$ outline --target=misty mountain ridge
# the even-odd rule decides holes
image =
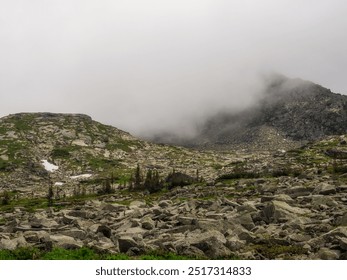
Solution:
[[[243,148],[260,150],[291,148],[299,146],[309,141],[317,140],[330,135],[339,135],[347,133],[347,96],[333,93],[328,89],[317,84],[299,79],[290,79],[280,75],[276,75],[268,79],[266,88],[255,104],[239,112],[227,111],[218,112],[212,117],[208,119],[199,127],[197,135],[191,138],[186,138],[182,136],[168,133],[163,133],[152,138],[153,141],[201,148],[216,149]]]

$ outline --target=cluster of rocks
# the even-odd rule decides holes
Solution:
[[[133,256],[152,251],[173,252],[180,255],[209,259],[237,257],[244,259],[347,259],[347,185],[335,185],[332,181],[310,184],[306,181],[286,177],[276,184],[263,180],[257,180],[255,188],[248,188],[250,181],[239,182],[239,186],[209,186],[176,188],[156,200],[146,203],[142,200],[134,200],[128,205],[120,204],[117,196],[110,196],[101,200],[90,200],[81,205],[61,210],[46,209],[30,213],[18,208],[12,213],[6,213],[2,215],[5,222],[0,227],[0,249],[14,249],[25,246],[34,246],[48,250],[55,246],[71,249],[86,246],[103,253],[124,253]]]

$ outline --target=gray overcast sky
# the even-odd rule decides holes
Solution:
[[[0,116],[25,111],[79,112],[89,114],[95,119],[137,134],[168,129],[179,129],[184,132],[191,131],[191,124],[222,108],[240,108],[254,99],[255,94],[262,86],[260,74],[275,71],[291,77],[298,77],[316,82],[336,92],[347,94],[346,70],[347,66],[347,1],[341,0],[122,0],[0,0]]]

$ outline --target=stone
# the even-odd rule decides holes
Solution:
[[[346,237],[342,237],[340,238],[339,239],[339,244],[342,250],[347,251],[347,239]]]
[[[32,228],[55,228],[59,226],[59,225],[55,220],[44,218],[40,219],[34,219],[31,221],[30,222]]]
[[[143,217],[144,213],[145,213],[143,209],[135,208],[130,209],[132,210],[128,210],[124,213],[127,215],[131,214],[130,215],[130,217],[135,218],[139,218]]]
[[[127,236],[132,237],[141,235],[145,233],[147,231],[141,227],[131,227],[133,228],[129,228],[124,231],[118,231],[118,234],[121,234],[123,236]]]
[[[181,215],[177,217],[177,221],[178,221],[180,225],[192,225],[197,223],[197,221],[196,217],[190,217]]]
[[[86,219],[87,218],[90,216],[88,212],[84,210],[72,210],[67,213],[67,215],[73,217]]]
[[[236,208],[237,211],[240,212],[248,212],[246,213],[252,212],[256,212],[257,210],[257,209],[254,205],[254,203],[250,202],[246,202]]]
[[[347,226],[347,213],[345,213],[342,217],[339,223],[340,226]]]
[[[286,194],[287,194],[292,198],[294,199],[300,196],[306,196],[310,195],[313,191],[314,189],[312,187],[300,186],[293,186],[295,187],[291,187],[286,190]]]
[[[142,219],[141,220],[142,228],[149,230],[151,230],[155,228],[155,222],[148,216],[146,216]]]
[[[275,195],[274,200],[286,202],[286,203],[290,204],[294,203],[294,199],[290,196],[286,194],[277,194],[279,195]]]
[[[119,251],[117,247],[112,241],[108,240],[109,241],[96,241],[92,243],[94,244],[90,244],[90,247],[96,251],[100,253],[115,254],[119,253]]]
[[[278,186],[273,184],[268,184],[270,185],[264,185],[260,187],[260,193],[263,194],[272,194],[272,195],[278,190]]]
[[[23,233],[23,236],[28,243],[39,243],[47,241],[51,240],[50,239],[50,234],[45,231],[27,231]]]
[[[252,218],[251,214],[247,213],[244,213],[235,218],[235,222],[238,223],[239,223],[248,230],[252,230],[255,226],[255,225]]]
[[[27,245],[27,243],[24,237],[23,236],[19,236],[19,237],[11,239],[7,239],[3,238],[0,240],[0,249],[10,250],[14,250],[20,247],[26,247]]]
[[[77,240],[72,237],[60,234],[56,234],[58,235],[51,235],[50,237],[52,241],[57,245],[55,246],[61,247],[65,249],[77,249],[82,247],[83,245],[83,243],[82,242]]]
[[[111,228],[107,227],[109,226],[104,225],[100,225],[100,227],[99,225],[96,232],[98,233],[99,232],[103,234],[103,236],[108,237],[106,238],[110,238],[112,234],[112,232]]]
[[[133,238],[125,236],[124,237],[120,237],[118,240],[118,246],[121,253],[125,253],[128,252],[129,249],[133,247],[138,247],[138,244]]]
[[[177,246],[176,249],[178,254],[188,256],[188,257],[201,259],[202,258],[206,258],[206,257],[205,253],[201,250],[194,246],[184,246],[180,245],[182,246]]]
[[[77,229],[71,229],[69,230],[60,232],[62,233],[60,234],[64,235],[72,237],[76,239],[84,240],[85,239],[87,235],[85,231]]]
[[[4,161],[8,161],[9,159],[8,155],[6,155],[2,154],[4,155],[0,155],[0,159]]]
[[[132,201],[129,206],[130,209],[140,208],[144,208],[146,207],[146,203],[143,201]]]
[[[79,219],[76,217],[70,216],[66,214],[64,214],[61,219],[62,223],[68,225],[66,224],[70,224]]]
[[[196,247],[205,253],[206,256],[214,258],[226,257],[231,255],[231,252],[225,245],[227,241],[223,234],[215,230],[204,232],[197,231],[190,234],[186,237],[185,241],[192,246]]]
[[[292,234],[288,236],[289,239],[295,242],[305,242],[311,239],[311,237],[310,236],[296,233],[294,234]]]
[[[163,200],[159,201],[158,205],[162,208],[166,208],[172,205],[172,201],[170,200]]]
[[[76,132],[73,130],[64,129],[60,131],[60,132],[63,137],[70,138],[70,139],[72,138],[76,138]]]
[[[264,208],[262,212],[264,219],[265,222],[270,223],[280,223],[295,219],[296,217],[306,215],[310,213],[311,212],[307,209],[303,209],[298,207],[294,207],[289,205],[285,202],[281,201],[272,201],[266,206]]]
[[[340,226],[322,235],[321,237],[328,242],[333,242],[333,241],[338,239],[339,238],[347,238],[347,227],[345,226]]]
[[[339,258],[339,253],[337,251],[329,249],[330,248],[321,248],[317,254],[315,255],[319,258],[317,259],[328,260],[338,260]]]
[[[343,192],[347,193],[347,185],[341,185],[337,187],[337,191],[339,192]]]
[[[73,140],[71,144],[74,145],[83,147],[87,147],[88,145],[84,140],[80,139],[75,139],[77,140]]]
[[[233,252],[237,251],[241,249],[245,246],[246,242],[244,240],[240,240],[238,237],[234,236],[233,237],[227,238],[226,247],[230,249]]]
[[[17,248],[18,244],[16,241],[16,240],[5,239],[1,239],[0,244],[0,249],[9,250],[15,250]]]
[[[196,225],[196,227],[206,231],[214,230],[223,231],[226,226],[227,226],[226,221],[222,220],[210,219],[197,219],[196,222],[197,223],[192,225]]]
[[[166,215],[167,213],[167,211],[162,208],[158,206],[154,206],[156,207],[152,207],[151,210],[153,214],[157,216]]]
[[[249,244],[251,244],[255,242],[256,240],[256,238],[253,233],[250,232],[243,228],[242,229],[238,228],[240,229],[235,230],[235,234],[236,233],[238,238],[241,240],[245,241]]]
[[[332,197],[324,195],[312,195],[311,200],[311,205],[316,208],[321,207],[319,206],[325,205],[329,207],[333,207],[338,205],[338,204]]]
[[[125,210],[128,208],[125,206],[120,204],[114,203],[110,204],[107,204],[103,205],[101,209],[104,211],[116,212],[120,212]]]
[[[336,192],[336,187],[332,185],[326,183],[322,183],[314,189],[314,193],[316,194],[327,195],[335,194]]]

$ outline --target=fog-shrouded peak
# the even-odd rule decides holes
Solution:
[[[276,0],[255,1],[199,0],[185,1],[134,0],[124,1],[107,0],[103,1],[81,0],[43,1],[5,0],[1,2],[0,19],[0,100],[0,116],[21,112],[44,112],[85,113],[97,120],[120,128],[142,137],[151,137],[156,134],[171,133],[192,137],[206,120],[220,111],[240,111],[256,103],[264,87],[264,73],[275,72],[312,81],[331,89],[335,92],[346,93],[345,70],[347,65],[345,28],[347,24],[345,14],[347,3],[341,0],[323,1]]]

